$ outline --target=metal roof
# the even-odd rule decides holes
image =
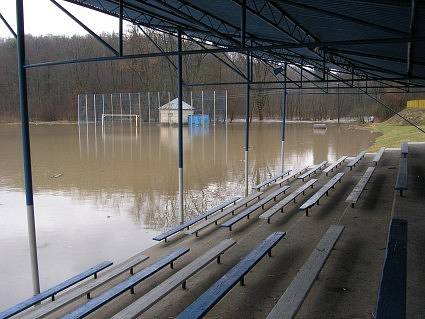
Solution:
[[[273,63],[287,62],[312,66],[319,70],[326,63],[325,70],[337,69],[372,78],[393,78],[403,82],[409,79],[412,83],[425,84],[425,1],[377,0],[246,0],[246,39],[249,46],[262,46],[263,48],[254,52],[255,56]],[[240,47],[242,0],[193,0],[124,0],[124,19],[142,26],[173,33],[179,28],[186,34],[203,41],[222,47]],[[119,0],[65,0],[73,3],[119,17]]]

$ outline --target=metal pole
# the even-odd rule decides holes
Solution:
[[[79,127],[80,124],[80,96],[78,93],[77,98],[77,123]]]
[[[337,89],[337,123],[340,124],[340,97],[339,92],[340,94],[339,89],[339,84],[338,82]]]
[[[282,110],[282,127],[281,148],[281,167],[282,173],[284,170],[284,147],[285,143],[286,123],[286,116],[287,96],[287,86],[286,82],[287,70],[287,63],[285,63],[284,70],[284,85],[283,98],[282,103],[283,101]]]
[[[158,113],[159,111],[160,106],[161,108],[160,96],[160,92],[159,91],[157,92],[158,98]]]
[[[150,92],[146,93],[148,94],[148,121],[150,124],[151,120],[151,116],[150,111],[151,113],[150,109],[151,107],[150,96]]]
[[[191,90],[190,95],[191,101],[191,105],[193,108],[193,93]]]
[[[248,79],[246,85],[246,97],[245,120],[245,196],[248,196],[248,188],[249,184],[248,180],[249,162],[249,126],[250,104],[250,84],[249,82],[251,77],[250,70],[250,57],[249,53],[246,57],[246,67],[247,67],[246,71],[248,76],[247,77]]]
[[[94,118],[95,126],[97,125],[97,121],[96,110],[96,94],[93,94],[93,102]]]
[[[203,89],[201,92],[201,109],[202,119],[204,116],[204,100]]]
[[[228,122],[228,92],[226,89],[225,94],[225,121],[227,125]]]
[[[86,124],[88,128],[88,96],[86,93],[85,100],[85,106],[86,120]]]
[[[138,93],[138,102],[139,116],[141,122],[141,95],[142,94]]]
[[[250,85],[251,73],[250,56],[248,53],[246,56],[246,72],[247,76],[246,87],[246,98],[245,121],[245,167],[244,171],[245,183],[245,196],[249,195],[248,194],[248,171],[249,165],[248,163],[249,159],[248,155],[249,149],[249,125],[250,103]],[[241,46],[245,48],[246,42],[246,0],[243,0],[242,6],[241,19]]]
[[[213,112],[214,126],[216,123],[216,91],[213,91]]]
[[[26,71],[24,67],[25,61],[26,60],[25,53],[24,16],[23,0],[16,0],[17,30],[17,51],[20,105],[22,149],[26,199],[28,230],[28,235],[30,250],[31,266],[33,289],[34,295],[40,293],[39,273],[38,264],[35,223],[33,197],[32,175],[31,162],[30,138],[29,129],[28,103],[27,94],[27,82]]]
[[[183,90],[182,81],[183,83],[182,74],[182,56],[181,54],[178,55],[177,72],[177,83],[178,105],[178,165],[179,187],[179,210],[181,222],[182,224],[184,221],[184,215],[183,190],[183,125],[183,111],[182,106]],[[182,33],[180,29],[178,31],[178,50],[180,54],[182,50]]]

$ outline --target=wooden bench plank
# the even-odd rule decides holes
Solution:
[[[38,294],[24,301],[19,303],[12,307],[0,313],[0,319],[8,318],[21,312],[37,304],[46,299],[50,298],[55,299],[55,295],[64,290],[92,276],[92,275],[97,279],[97,273],[107,268],[113,264],[111,261],[105,261],[86,270],[79,274],[68,279],[61,283]]]
[[[328,163],[327,161],[324,161],[314,166],[306,172],[298,177],[298,179],[302,179],[304,181],[305,178],[310,176],[315,173]]]
[[[223,211],[225,207],[233,203],[234,205],[241,197],[238,196],[230,199],[210,209],[205,212],[200,214],[194,218],[186,222],[171,229],[170,229],[163,233],[154,237],[153,236],[153,240],[159,241],[164,240],[167,242],[167,238],[185,229],[189,229],[190,226],[202,220],[207,220],[209,216],[215,213],[220,210]]]
[[[377,308],[375,316],[376,319],[401,319],[406,318],[406,287],[407,265],[407,242],[408,224],[406,220],[398,219],[393,219],[390,226],[387,247],[378,296]]]
[[[400,192],[400,196],[403,196],[403,191],[408,190],[408,170],[407,157],[402,157],[404,158],[400,158],[399,169],[397,177],[395,186],[395,190],[401,191]]]
[[[334,163],[329,166],[322,171],[327,174],[325,175],[328,176],[328,173],[332,171],[333,173],[334,168],[338,167],[341,164],[347,159],[347,156],[342,156]]]
[[[326,194],[328,197],[328,193],[331,188],[334,188],[334,186],[338,181],[341,182],[341,180],[344,175],[344,173],[338,173],[333,177],[324,185],[298,209],[301,210],[305,210],[306,212],[306,216],[308,216],[308,209],[314,205],[315,203],[319,204],[319,199]]]
[[[221,224],[220,227],[228,227],[230,232],[231,230],[232,232],[232,226],[238,222],[246,217],[249,219],[250,214],[260,208],[264,208],[264,205],[268,203],[268,202],[272,200],[276,201],[277,195],[278,197],[281,193],[285,194],[286,190],[290,188],[290,186],[286,185],[282,187],[271,193],[253,205],[249,207],[243,211],[232,218]]]
[[[236,210],[244,206],[248,207],[248,204],[255,199],[259,200],[263,194],[262,192],[255,192],[235,203],[235,205],[231,206],[223,211],[214,215],[209,219],[189,229],[186,233],[187,235],[191,235],[195,234],[197,238],[199,233],[199,232],[210,225],[213,224],[217,225],[219,220],[231,214],[233,215]]]
[[[252,187],[253,190],[259,191],[262,187],[270,185],[272,183],[273,183],[280,178],[284,176],[289,174],[291,171],[292,170],[287,170],[277,175],[270,177],[272,178],[267,179],[261,183]]]
[[[271,249],[287,234],[284,232],[275,232],[268,237],[258,246],[247,255],[236,265],[223,276],[199,297],[181,313],[177,317],[177,319],[194,319],[201,318],[223,298],[239,281],[243,286],[244,282],[244,276],[268,253],[271,257]]]
[[[348,163],[347,166],[348,167],[349,167],[351,171],[353,167],[355,167],[356,164],[365,156],[366,152],[367,151],[363,151],[361,152]]]
[[[294,318],[310,290],[313,284],[323,267],[335,244],[339,238],[345,226],[337,225],[331,225],[314,250],[279,300],[268,315],[266,319],[289,319]]]
[[[133,274],[133,268],[150,257],[140,254],[139,254],[135,256],[122,263],[121,263],[114,267],[108,272],[101,276],[96,280],[92,281],[69,292],[65,294],[53,302],[43,305],[26,314],[23,318],[28,319],[41,318],[46,316],[52,313],[62,307],[84,296],[90,297],[90,293],[95,289],[99,287],[127,271],[130,271],[130,274]]]
[[[375,166],[377,166],[385,150],[385,147],[382,147],[375,155],[372,161],[374,162]]]
[[[403,142],[401,145],[401,153],[403,157],[407,157],[408,153],[408,142]]]
[[[311,179],[300,187],[294,191],[275,205],[270,208],[265,212],[261,215],[258,217],[262,219],[267,219],[267,222],[270,223],[270,218],[279,211],[283,212],[283,208],[291,202],[296,200],[296,197],[300,195],[301,193],[304,194],[307,189],[311,187],[312,189],[314,185],[317,181],[317,179]]]
[[[147,310],[160,300],[166,296],[177,287],[181,285],[186,289],[186,281],[191,277],[209,264],[234,245],[236,242],[231,239],[225,239],[216,246],[212,248],[176,273],[161,283],[153,289],[121,311],[112,317],[114,319],[134,318]]]
[[[354,207],[355,203],[357,202],[363,191],[365,187],[372,175],[375,169],[375,167],[368,167],[366,171],[347,198],[346,202],[351,204],[351,207]]]
[[[174,262],[189,251],[191,249],[185,248],[179,248],[168,255],[160,259],[153,264],[142,270],[110,289],[109,289],[97,297],[63,317],[65,319],[76,319],[85,317],[130,289],[132,294],[134,293],[134,287],[138,284],[156,273],[168,265],[172,267]]]

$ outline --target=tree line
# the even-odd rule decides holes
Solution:
[[[30,117],[32,121],[75,121],[77,117],[77,95],[87,93],[144,92],[170,91],[176,93],[176,82],[175,57],[154,57],[147,59],[140,59],[74,64],[28,69],[28,88]],[[299,90],[289,90],[286,115],[288,119],[301,120],[313,120],[334,119],[338,116],[361,118],[372,115],[378,118],[386,118],[392,113],[365,95],[337,94],[324,94],[308,95]],[[26,35],[26,48],[27,60],[31,63],[36,62],[84,58],[110,55],[102,45],[90,36],[36,36]],[[243,72],[246,67],[245,56],[238,54],[218,55],[201,54],[183,56],[183,77],[185,83],[240,82],[244,79],[230,68],[216,58],[218,57]],[[14,39],[0,39],[0,122],[12,122],[19,120],[17,67],[16,58],[16,43]],[[125,53],[158,52],[158,46],[166,51],[175,50],[177,46],[175,38],[166,34],[150,31],[143,32],[137,27],[133,27],[125,36]],[[251,118],[265,119],[281,117],[282,89],[271,89],[269,85],[255,85],[251,95]],[[245,110],[245,85],[222,85],[220,86],[208,86],[185,87],[185,90],[203,90],[224,89],[228,90],[229,115],[231,119],[243,118]],[[370,90],[371,94],[381,99],[395,109],[400,110],[413,95],[385,94],[384,90]],[[253,59],[253,81],[272,81],[276,80],[269,67]],[[116,34],[102,34],[103,40],[117,47],[118,39]],[[185,40],[182,45],[184,50],[201,48],[196,42]],[[293,70],[288,69],[289,78],[300,78]],[[321,88],[327,88],[322,82]],[[152,44],[151,38],[157,45]]]

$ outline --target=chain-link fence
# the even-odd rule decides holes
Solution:
[[[131,121],[153,123],[160,121],[159,110],[161,106],[174,100],[176,97],[172,92],[142,92],[138,93],[79,94],[77,99],[78,111],[78,123],[102,125],[116,121],[123,122]],[[183,101],[191,105],[194,109],[194,114],[207,115],[212,123],[224,123],[228,121],[228,99],[227,90],[219,90],[215,91],[193,91],[185,92],[183,96]]]

